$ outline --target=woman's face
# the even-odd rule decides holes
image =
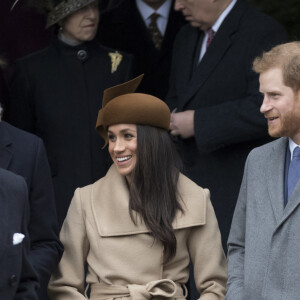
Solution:
[[[108,130],[109,146],[109,151],[110,155],[120,174],[126,177],[129,182],[130,176],[132,172],[135,167],[137,159],[137,126],[133,124],[117,124],[109,126]]]
[[[95,37],[97,30],[99,19],[98,0],[96,0],[88,5],[83,7],[69,16],[63,21],[61,25],[62,29],[62,33],[68,38],[75,41],[79,42],[90,41]]]

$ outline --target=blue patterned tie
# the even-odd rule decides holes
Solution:
[[[298,145],[294,150],[292,159],[290,163],[288,175],[288,199],[289,199],[297,183],[300,178],[300,148]]]

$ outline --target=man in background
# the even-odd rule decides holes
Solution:
[[[102,44],[134,55],[135,59],[137,76],[144,73],[144,77],[138,91],[154,95],[162,99],[164,99],[168,91],[171,60],[173,43],[176,35],[179,30],[185,23],[183,16],[178,12],[174,11],[173,6],[174,0],[129,0],[123,1],[116,7],[103,13],[100,18],[99,27],[97,37]]]
[[[44,300],[48,299],[47,292],[47,286],[52,272],[57,265],[62,255],[63,249],[58,237],[59,231],[54,199],[54,194],[50,170],[44,146],[41,139],[31,134],[16,128],[1,120],[1,113],[2,109],[0,103],[0,168],[8,170],[25,178],[28,189],[29,219],[28,230],[30,237],[30,250],[28,254],[28,259],[38,275],[40,284],[38,291],[38,300]]]
[[[29,215],[28,208],[28,193],[26,184],[24,178],[6,170],[0,168],[0,226],[1,230],[0,239],[0,299],[11,300],[22,300],[26,299],[35,300],[39,299],[37,295],[38,281],[37,276],[28,257],[30,245],[30,238],[28,235],[27,228]]]

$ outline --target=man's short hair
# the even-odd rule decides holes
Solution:
[[[272,68],[279,68],[282,70],[283,78],[283,83],[287,86],[292,88],[296,92],[300,90],[300,42],[291,42],[276,46],[269,51],[262,54],[263,55],[254,59],[253,65],[253,69],[256,73],[260,74]]]

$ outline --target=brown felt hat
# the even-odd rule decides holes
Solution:
[[[170,111],[167,105],[163,101],[156,97],[147,94],[139,93],[134,93],[142,79],[143,75],[142,75],[122,84],[110,88],[105,90],[103,96],[102,107],[99,111],[96,126],[97,131],[106,142],[107,145],[107,130],[110,125],[121,124],[127,124],[148,125],[168,130],[170,123]]]

